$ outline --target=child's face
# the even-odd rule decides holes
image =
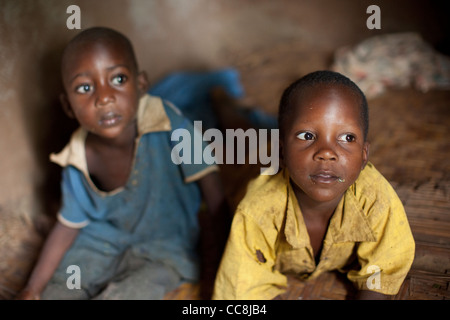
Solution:
[[[335,202],[339,201],[346,190],[358,177],[368,160],[368,143],[364,141],[363,129],[360,120],[360,112],[359,100],[348,88],[341,86],[328,86],[319,85],[306,89],[293,100],[294,108],[291,120],[286,121],[285,133],[281,141],[283,162],[289,171],[293,188],[299,200],[311,200],[315,203]]]
[[[82,127],[94,134],[106,138],[117,138],[131,126],[135,126],[136,113],[139,101],[146,88],[146,79],[145,74],[138,74],[130,55],[120,43],[111,42],[107,44],[102,42],[94,43],[90,42],[81,45],[70,53],[63,66],[63,80],[66,93],[61,98],[66,111],[70,116],[76,118]]]

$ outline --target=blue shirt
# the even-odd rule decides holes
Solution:
[[[109,192],[100,191],[89,177],[85,153],[85,140],[88,132],[81,128],[74,132],[70,142],[58,155],[52,154],[50,159],[63,167],[62,178],[62,206],[58,215],[59,221],[64,225],[75,228],[82,228],[76,242],[68,252],[82,246],[86,255],[86,248],[107,257],[116,257],[130,247],[138,255],[153,261],[161,261],[173,267],[186,279],[197,279],[198,274],[196,249],[199,231],[197,216],[202,199],[199,187],[194,181],[217,169],[217,165],[197,164],[174,164],[171,159],[171,150],[177,142],[171,141],[171,132],[178,128],[185,128],[193,136],[194,128],[189,120],[183,116],[174,106],[154,96],[146,95],[140,100],[137,117],[138,125],[138,134],[133,168],[125,186]]]

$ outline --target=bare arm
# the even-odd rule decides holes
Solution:
[[[79,229],[70,228],[61,224],[61,223],[57,221],[45,242],[38,260],[33,270],[25,288],[19,294],[16,299],[40,299],[40,295],[55,271],[64,255],[75,239],[79,232]]]
[[[228,236],[231,222],[231,217],[230,212],[223,188],[222,182],[218,172],[214,172],[202,178],[199,182],[203,197],[207,206],[207,211],[200,216],[201,238],[201,263],[202,268],[201,275],[202,288],[201,293],[204,299],[210,299],[211,297],[216,273],[219,265]]]

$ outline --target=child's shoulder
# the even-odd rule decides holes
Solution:
[[[355,183],[352,187],[356,187],[359,188],[359,191],[365,193],[380,193],[382,194],[391,191],[392,187],[388,180],[381,174],[370,161],[361,172],[358,178]]]
[[[387,212],[392,209],[395,210],[399,209],[403,210],[402,204],[395,190],[388,180],[378,171],[372,163],[368,163],[365,168],[361,171],[360,175],[354,184],[349,189],[349,191],[354,194],[360,206],[367,215],[374,212]]]
[[[168,112],[163,100],[159,97],[146,94],[140,99],[137,114],[138,127],[140,134],[149,133],[147,132],[169,131],[171,128],[171,120],[169,115],[170,111]]]
[[[141,98],[140,105],[138,113],[139,125],[144,131],[149,127],[148,131],[172,131],[179,128],[189,128],[192,126],[192,122],[187,118],[179,108],[170,101],[157,96],[147,94]]]
[[[263,219],[266,220],[271,216],[275,218],[283,215],[286,208],[288,187],[283,169],[280,172],[274,175],[260,175],[248,183],[246,193],[244,197],[240,202],[237,210],[256,221]]]

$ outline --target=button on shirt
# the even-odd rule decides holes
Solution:
[[[228,242],[215,283],[214,299],[271,299],[284,292],[287,285],[287,274],[294,274],[306,280],[314,278],[326,271],[337,270],[347,273],[347,277],[360,290],[372,290],[385,294],[396,294],[408,272],[413,261],[415,245],[403,206],[394,190],[384,177],[369,163],[362,171],[358,179],[346,192],[334,212],[323,242],[323,247],[318,264],[316,264],[307,229],[294,193],[290,184],[287,170],[280,171],[276,176],[260,176],[249,184],[246,195],[237,208]],[[380,281],[371,281],[375,271],[379,271]],[[356,260],[358,267],[353,267]]]
[[[134,162],[129,179],[125,186],[109,192],[100,191],[89,177],[85,153],[85,140],[88,132],[81,128],[74,132],[70,142],[60,153],[51,155],[51,160],[64,168],[62,174],[62,206],[57,217],[61,223],[72,228],[81,228],[80,234],[65,257],[67,263],[86,264],[83,278],[97,279],[115,258],[131,247],[135,254],[153,261],[161,261],[173,267],[186,279],[198,279],[198,268],[196,249],[199,230],[197,215],[202,200],[198,185],[194,182],[214,170],[219,170],[216,165],[182,163],[177,165],[172,161],[171,152],[177,142],[171,141],[171,133],[176,129],[186,129],[193,137],[194,129],[190,120],[182,116],[177,109],[157,97],[146,95],[140,99],[137,116],[138,132]],[[111,260],[104,263],[99,260],[89,259],[89,254],[99,259]],[[85,256],[77,256],[77,250]]]

